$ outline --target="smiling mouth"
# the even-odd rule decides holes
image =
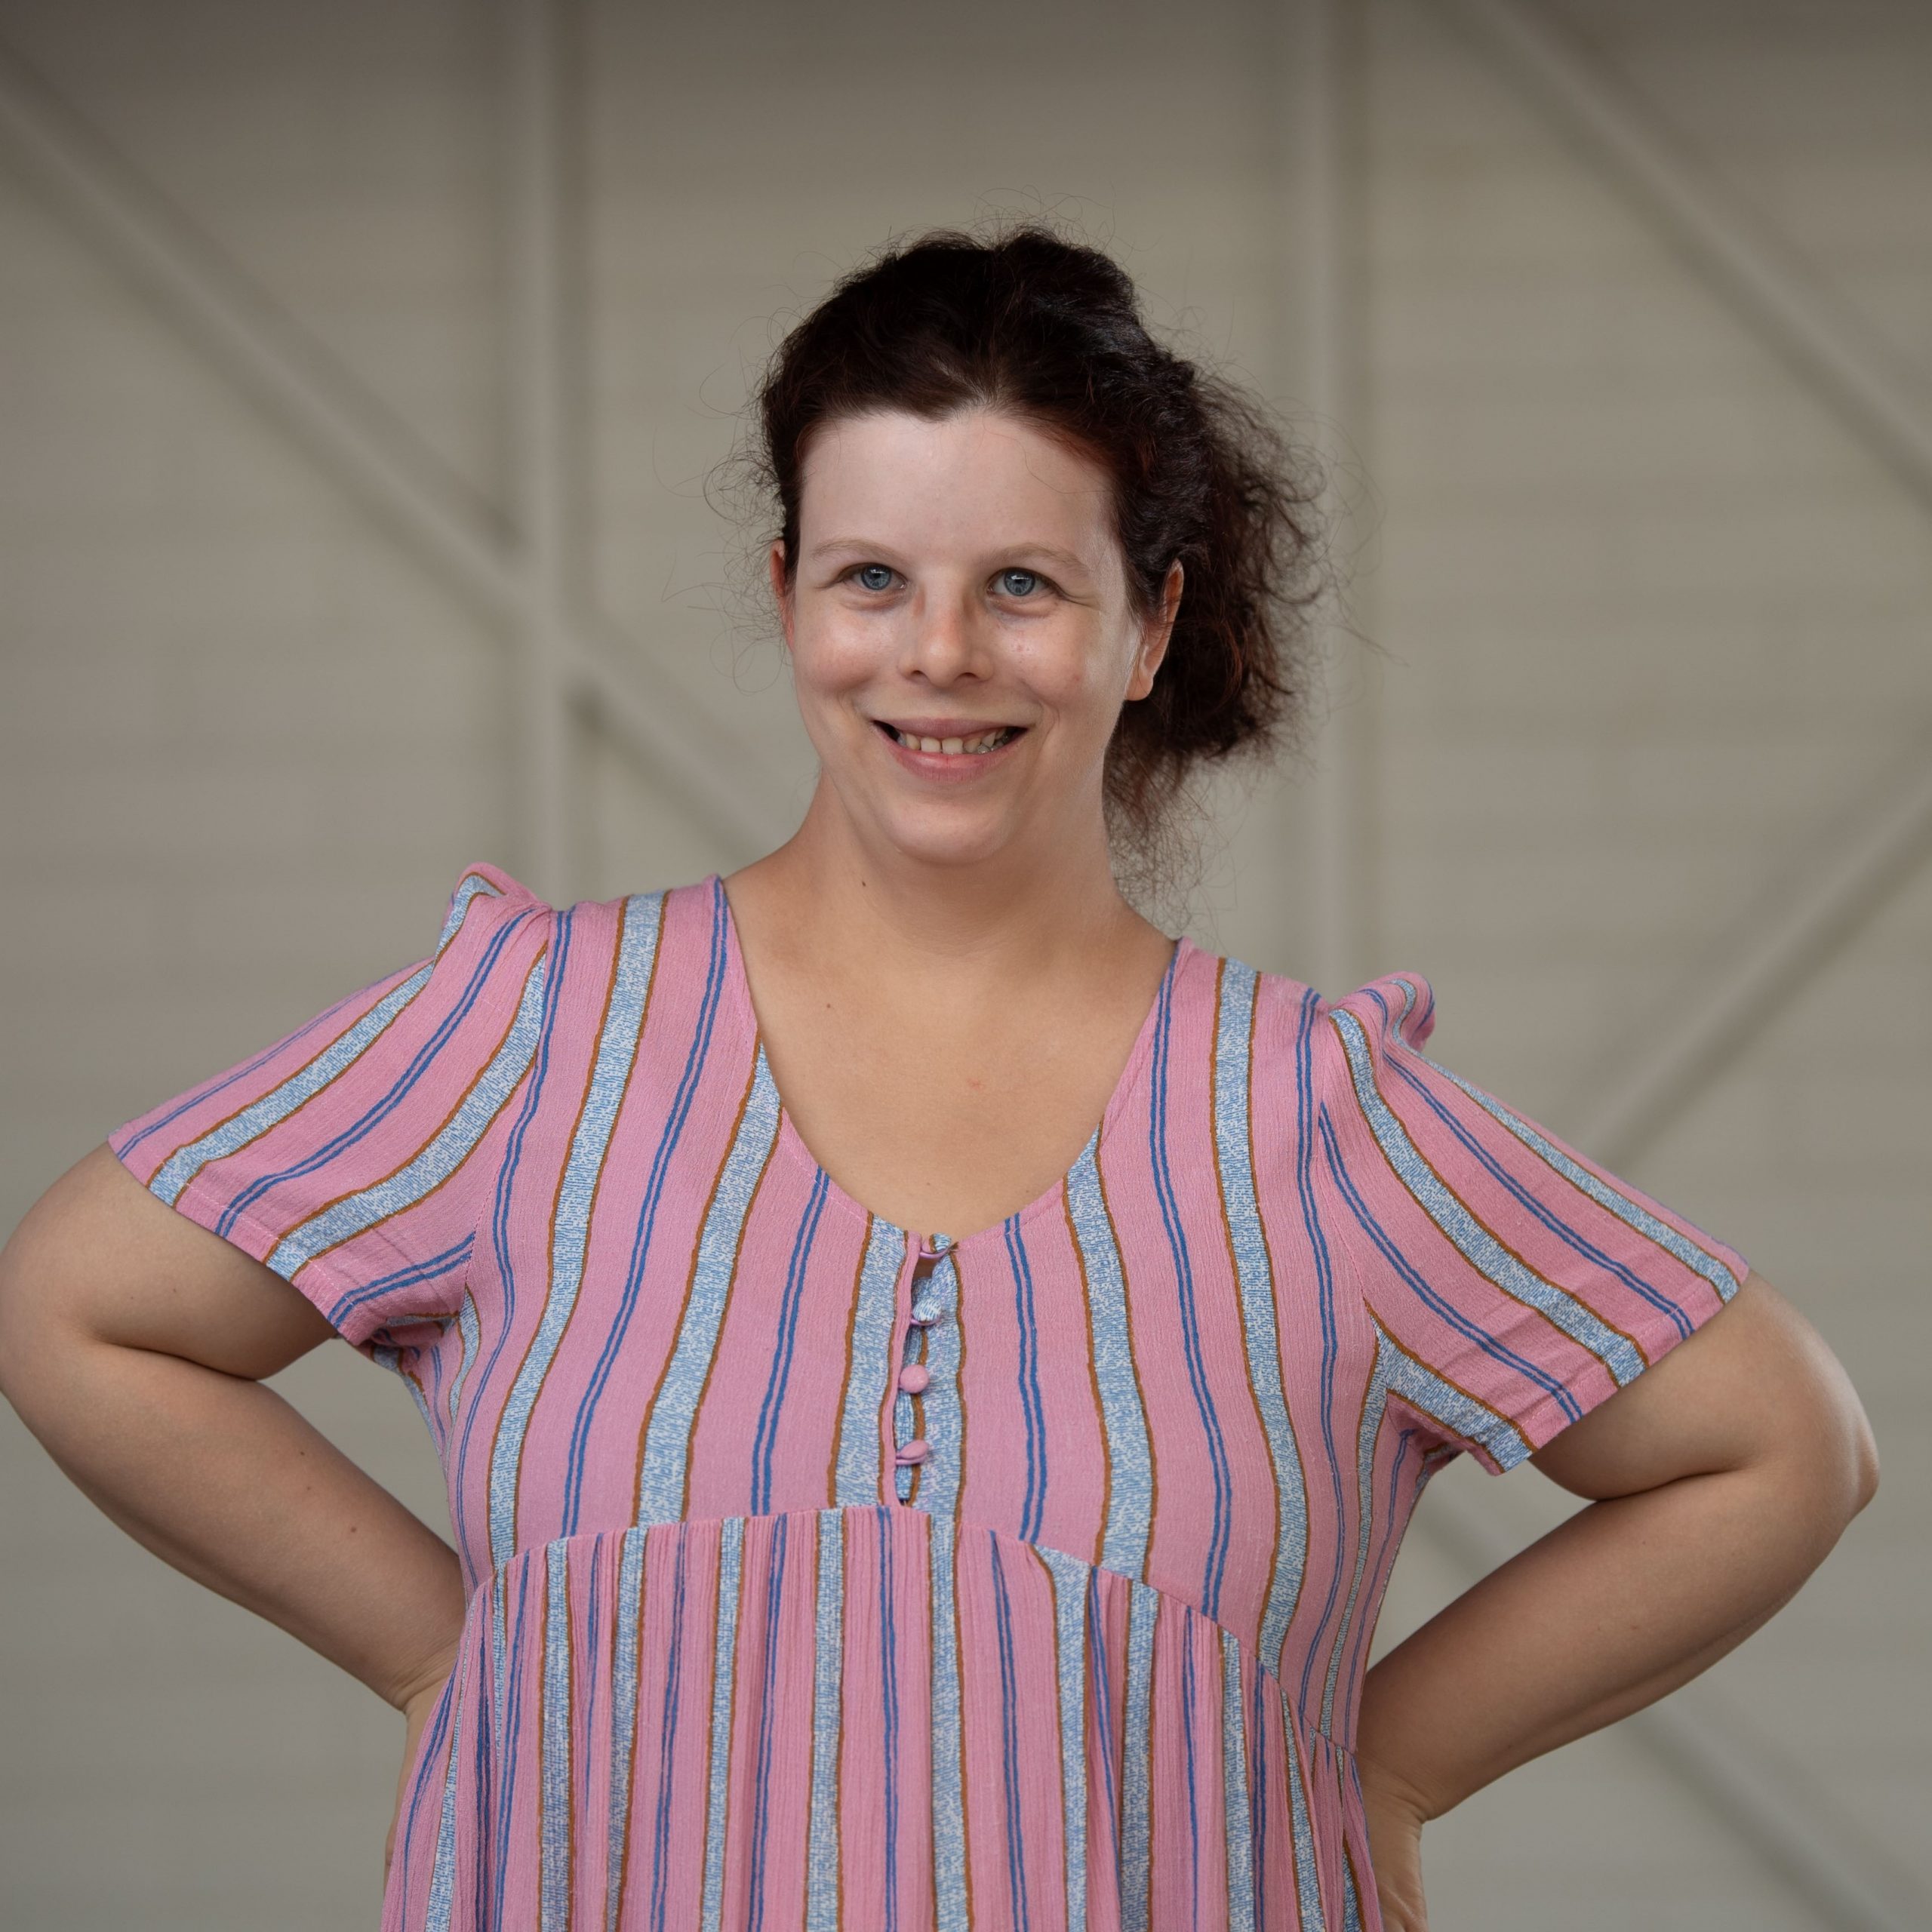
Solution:
[[[874,720],[879,729],[906,748],[946,755],[980,756],[999,749],[1021,734],[1026,728],[1010,724],[968,737],[946,738],[923,737],[903,733],[884,720]]]

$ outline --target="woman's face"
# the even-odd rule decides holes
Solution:
[[[864,843],[881,837],[909,856],[939,863],[971,863],[1072,834],[1100,836],[1103,757],[1122,703],[1146,695],[1164,650],[1182,584],[1178,561],[1170,569],[1161,615],[1146,621],[1131,611],[1104,470],[1025,421],[983,408],[931,421],[896,411],[834,420],[808,443],[801,483],[798,569],[788,595],[780,544],[770,555],[799,706],[824,776]]]

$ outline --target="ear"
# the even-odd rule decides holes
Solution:
[[[1183,568],[1177,558],[1171,565],[1164,583],[1159,611],[1145,624],[1132,675],[1124,696],[1128,701],[1145,697],[1151,690],[1155,674],[1164,657],[1181,600],[1184,578]]]
[[[785,558],[783,540],[774,540],[768,552],[768,571],[774,598],[780,614],[785,645],[789,654],[792,648],[793,622],[792,601],[785,580]]]

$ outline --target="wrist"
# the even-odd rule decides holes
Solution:
[[[425,1697],[438,1693],[454,1669],[461,1642],[457,1638],[432,1655],[383,1695],[392,1707],[405,1713]]]
[[[1415,1702],[1395,1675],[1384,1669],[1385,1658],[1368,1672],[1364,1680],[1352,1746],[1357,1772],[1368,1801],[1394,1808],[1423,1823],[1444,1815],[1466,1793],[1447,1793],[1433,1785],[1417,1762],[1422,1743],[1414,1724]],[[1402,1718],[1406,1712],[1412,1721],[1405,1728]]]
[[[1418,1828],[1439,1817],[1447,1807],[1438,1805],[1423,1787],[1390,1764],[1358,1751],[1355,1755],[1356,1768],[1365,1804],[1369,1808],[1392,1810],[1413,1820]]]

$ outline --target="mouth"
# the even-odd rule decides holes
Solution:
[[[946,756],[964,757],[983,756],[1001,749],[1023,734],[1026,728],[1014,724],[995,727],[976,734],[944,738],[906,733],[886,721],[875,719],[874,723],[881,732],[906,749]]]

